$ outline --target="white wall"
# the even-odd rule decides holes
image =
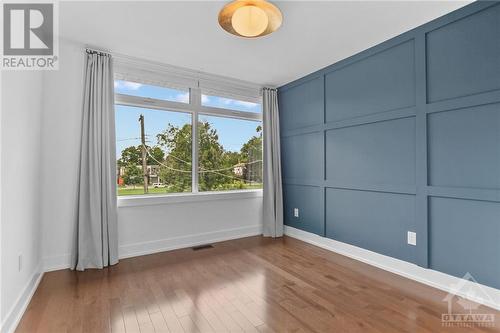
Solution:
[[[42,129],[42,185],[44,192],[42,199],[43,241],[43,253],[46,269],[55,269],[68,267],[73,243],[76,191],[81,125],[81,100],[83,80],[83,45],[61,40],[59,70],[46,73],[44,79],[44,113]],[[262,197],[249,198],[187,202],[148,206],[120,207],[118,213],[120,257],[170,249],[175,247],[260,233],[262,223]]]
[[[18,300],[28,293],[40,274],[41,269],[40,242],[40,164],[42,101],[42,82],[43,74],[39,71],[13,71],[2,73],[2,92],[1,115],[2,119],[0,132],[2,145],[1,176],[2,181],[1,188],[1,263],[1,311],[2,327],[9,326],[13,321],[19,305]],[[21,270],[18,269],[18,255],[22,255]]]
[[[2,71],[0,71],[0,267],[2,266],[2,220],[2,190],[3,186],[2,185],[2,150],[3,152],[2,145],[2,137],[1,133],[2,125],[2,111],[3,109],[1,104],[3,100],[2,97],[2,88],[3,78]],[[3,296],[2,291],[2,280],[3,282],[2,276],[1,267],[0,270],[0,332],[2,328],[3,318],[3,307],[1,303],[2,297]]]
[[[79,159],[83,85],[84,59],[82,46],[71,43],[60,41],[59,52],[59,70],[46,72],[44,78],[44,116],[42,122],[42,139],[43,143],[41,164],[42,174],[41,179],[44,192],[41,205],[41,210],[43,225],[43,253],[44,259],[54,263],[66,259],[72,248],[75,226],[76,203],[77,195],[76,191]]]
[[[190,246],[210,242],[259,234],[262,232],[262,197],[255,197],[251,198],[231,199],[221,199],[206,201],[200,201],[138,207],[121,207],[118,212],[119,226],[119,232],[120,256],[130,256],[175,248]]]

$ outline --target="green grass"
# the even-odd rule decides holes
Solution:
[[[140,195],[144,194],[144,190],[143,187],[138,186],[137,185],[135,189],[131,187],[132,188],[119,187],[118,190],[118,196],[135,195]],[[167,188],[153,188],[151,186],[148,190],[149,194],[164,194],[173,193]]]
[[[262,184],[247,184],[249,185],[245,185],[244,188],[245,189],[262,189]]]
[[[127,188],[129,187],[118,187],[117,196],[139,195],[144,195],[144,188],[138,185],[135,189],[133,187]],[[150,187],[148,190],[149,194],[161,194],[178,193],[171,190],[167,187],[163,188],[156,188]],[[263,184],[247,184],[249,185],[244,185],[243,189],[261,189]],[[236,190],[240,188],[233,188],[231,189],[219,190],[221,191]],[[185,192],[188,193],[190,192]]]

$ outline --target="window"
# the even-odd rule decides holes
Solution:
[[[196,87],[184,90],[178,90],[160,86],[139,84],[132,81],[115,80],[115,105],[117,180],[117,192],[118,196],[157,195],[175,193],[262,189],[262,138],[261,105],[257,103],[245,102],[214,96],[203,96],[200,89]]]
[[[120,94],[129,95],[139,97],[151,98],[175,102],[185,103],[189,103],[189,90],[181,90],[151,85],[149,85],[131,81],[119,80],[115,80],[114,83],[115,93]]]
[[[222,97],[217,96],[213,96],[202,94],[202,104],[203,106],[219,108],[257,113],[261,113],[261,105],[257,103],[252,102],[233,99]]]
[[[199,157],[199,191],[214,191],[229,190],[262,188],[262,127],[260,122],[211,116],[200,115],[199,119],[198,132],[199,147],[198,151]]]
[[[119,105],[115,106],[117,161],[118,184],[117,191],[118,195],[161,194],[169,193],[190,192],[192,188],[191,175],[192,150],[191,143],[191,114]],[[144,127],[144,146],[141,139],[141,128],[142,122]],[[143,155],[146,160],[146,173],[143,172]]]

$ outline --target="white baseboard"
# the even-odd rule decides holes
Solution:
[[[44,274],[40,265],[35,271],[16,301],[12,307],[7,314],[0,326],[0,333],[11,333],[15,331],[33,296]]]
[[[262,226],[260,225],[228,229],[212,232],[201,233],[192,235],[171,238],[153,241],[124,245],[119,248],[120,259],[133,257],[161,252],[184,248],[205,244],[258,235],[262,235]]]
[[[423,268],[414,264],[380,254],[361,248],[341,242],[337,241],[291,227],[285,225],[285,235],[292,237],[322,248],[351,258],[399,275],[447,292],[462,297],[498,310],[500,310],[500,290],[429,269]],[[466,293],[468,291],[480,288],[481,293]]]
[[[45,272],[49,272],[59,270],[66,269],[71,267],[71,254],[64,254],[64,255],[45,257],[43,261],[44,261],[44,270]]]
[[[119,257],[122,259],[161,252],[190,247],[205,244],[229,240],[258,235],[262,234],[262,225],[250,226],[196,234],[165,239],[121,245],[119,248]],[[48,257],[44,258],[44,268],[45,272],[70,268],[71,264],[71,254]]]

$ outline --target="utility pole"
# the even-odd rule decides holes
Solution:
[[[147,194],[148,192],[148,183],[147,162],[147,155],[145,138],[144,121],[144,116],[141,114],[139,118],[140,125],[141,129],[141,136],[142,150],[141,148],[142,154],[142,166],[144,182],[144,193]]]

